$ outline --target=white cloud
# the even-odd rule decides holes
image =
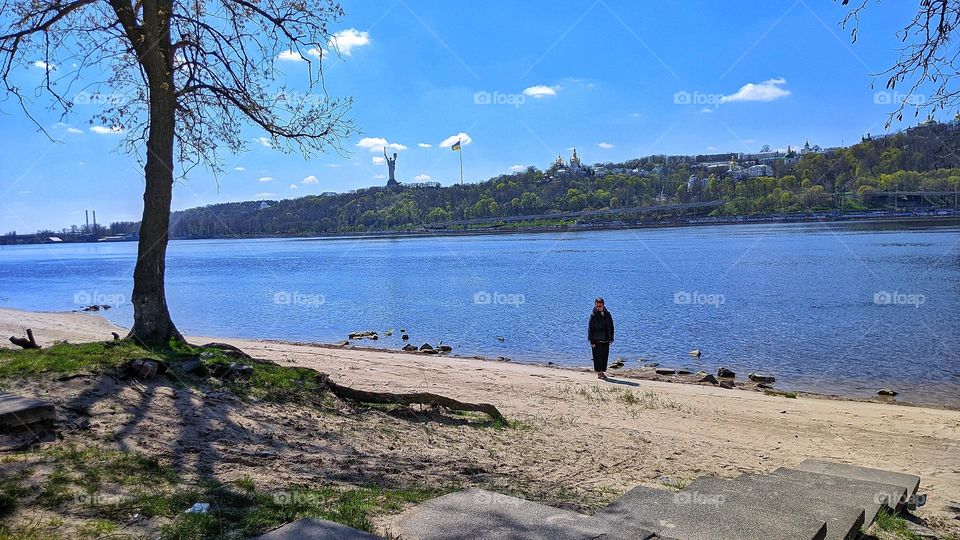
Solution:
[[[260,177],[258,181],[262,183],[266,183],[273,182],[274,180],[274,178],[267,176],[263,177]]]
[[[271,199],[276,197],[277,195],[276,193],[266,192],[262,192],[254,195],[255,200],[256,199]]]
[[[311,175],[306,177],[300,182],[303,184],[318,184],[319,182],[317,177],[313,175]]]
[[[241,166],[234,167],[234,170],[237,171],[241,172],[246,171],[246,168]]]
[[[385,148],[392,150],[399,151],[406,150],[407,147],[398,143],[389,143],[385,138],[379,137],[364,137],[355,146],[366,149],[372,152],[380,152]]]
[[[258,143],[264,147],[268,148],[272,148],[272,144],[270,139],[267,137],[260,137],[253,139],[253,141]]]
[[[443,147],[450,147],[459,140],[461,141],[461,145],[464,146],[468,145],[472,142],[472,138],[467,134],[462,132],[458,134],[448,137],[439,143],[438,142],[438,146]]]
[[[523,90],[523,95],[537,99],[539,99],[548,96],[555,96],[560,87],[556,86],[552,87],[543,85],[534,85],[536,86],[529,87]]]
[[[775,78],[759,83],[748,83],[741,87],[736,93],[721,97],[721,103],[743,101],[759,101],[764,102],[773,101],[790,95],[791,91],[782,88],[786,83],[786,78]]]
[[[713,113],[715,109],[711,109],[710,107],[705,107],[700,110],[701,113]]]
[[[430,144],[420,142],[417,146],[421,148],[430,148],[433,146]]]
[[[301,62],[304,60],[302,56],[299,52],[290,50],[286,50],[279,53],[276,60],[291,62]]]
[[[596,146],[603,149],[609,149],[614,148],[614,145],[610,143],[606,142],[601,142],[596,144]]]
[[[352,49],[370,44],[369,32],[359,31],[354,28],[351,28],[337,32],[330,37],[328,41],[329,46],[336,49],[343,55],[348,56],[352,55]]]
[[[83,134],[83,130],[73,127],[67,127],[67,132],[73,134]]]
[[[522,172],[526,170],[527,166],[517,164],[519,165],[514,165],[509,168],[510,171],[515,172]]]
[[[375,179],[382,179],[386,178],[386,176],[382,174],[376,174],[372,177]]]
[[[90,128],[90,132],[100,135],[114,135],[123,133],[123,129],[119,127],[109,127],[101,126],[97,125]]]
[[[424,174],[419,175],[415,176],[415,180],[420,181],[426,181],[431,180],[431,176]]]
[[[707,149],[707,151],[716,151],[717,149],[717,147],[713,146],[708,146]]]
[[[335,163],[331,164],[326,164],[327,167],[334,168],[340,168],[341,166],[342,165],[338,163]]]
[[[371,158],[372,163],[375,165],[384,165],[386,162],[385,158],[384,158],[380,156],[375,156]]]
[[[289,189],[293,190],[297,190],[298,188],[299,187],[295,184],[290,184],[289,187]]]
[[[307,51],[307,54],[316,58],[321,59],[328,53],[324,49],[318,48],[312,48]]]
[[[52,64],[42,61],[34,61],[33,66],[39,69],[42,69],[46,71],[55,70],[57,65]]]

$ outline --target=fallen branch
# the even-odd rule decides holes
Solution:
[[[24,349],[40,349],[41,347],[36,341],[34,337],[33,333],[31,329],[26,329],[27,338],[20,338],[12,336],[8,339],[11,343],[20,347]]]
[[[399,394],[384,392],[375,392],[359,390],[340,385],[330,380],[328,375],[322,373],[317,376],[319,382],[328,387],[333,394],[340,398],[363,403],[410,405],[415,404],[439,406],[456,411],[462,411],[483,412],[496,421],[507,421],[494,405],[483,403],[471,403],[463,402],[437,394],[421,392],[415,393]]]

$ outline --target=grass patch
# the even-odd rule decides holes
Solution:
[[[913,532],[908,528],[906,520],[885,507],[880,509],[875,518],[872,527],[879,532],[881,531],[899,540],[921,540],[920,536]]]
[[[786,391],[770,390],[765,390],[764,393],[766,395],[773,396],[777,396],[792,399],[797,399],[797,392]]]
[[[318,517],[370,532],[374,516],[399,510],[441,494],[440,490],[419,488],[401,489],[322,487],[274,491],[260,490],[250,478],[242,478],[228,484],[211,481],[187,484],[176,471],[144,455],[98,448],[82,449],[68,447],[20,454],[53,466],[52,472],[41,482],[39,494],[32,497],[21,488],[10,496],[10,513],[33,506],[66,515],[84,518],[76,527],[75,534],[80,537],[98,538],[114,534],[133,513],[149,518],[165,517],[171,521],[156,532],[163,539],[246,538],[304,517]],[[52,536],[48,523],[22,522],[16,526],[9,524],[0,526],[0,540],[14,539],[48,538]],[[196,502],[210,503],[209,512],[204,514],[184,513]],[[8,485],[19,486],[19,482],[8,481]]]
[[[161,359],[131,342],[122,341],[114,345],[107,342],[96,342],[75,345],[64,343],[41,349],[29,350],[0,349],[0,380],[18,377],[33,377],[45,374],[72,374],[84,372],[96,372],[115,367],[130,359],[148,357]]]

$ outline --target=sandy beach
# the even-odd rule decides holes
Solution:
[[[469,426],[377,414],[320,420],[308,410],[288,411],[286,426],[271,425],[259,415],[276,414],[277,405],[252,404],[242,410],[211,407],[211,416],[193,435],[199,438],[217,436],[208,456],[201,450],[196,460],[208,459],[211,472],[222,479],[246,475],[280,484],[361,477],[375,474],[388,481],[454,481],[461,485],[478,485],[534,495],[551,502],[577,500],[583,509],[595,508],[636,485],[682,485],[700,476],[733,477],[743,473],[764,473],[814,457],[917,474],[922,477],[921,491],[929,494],[928,504],[917,512],[943,531],[959,532],[960,525],[947,505],[960,499],[960,411],[870,402],[825,399],[800,395],[795,399],[754,392],[645,380],[598,381],[591,372],[541,366],[417,354],[217,338],[257,357],[288,365],[309,367],[329,374],[334,381],[360,389],[397,392],[429,391],[465,401],[492,403],[521,429],[481,430]],[[78,342],[110,339],[110,332],[125,333],[98,315],[74,313],[31,313],[0,308],[0,332],[5,338],[32,328],[42,346],[61,340]],[[119,431],[115,440],[122,447],[168,456],[178,455],[170,436],[156,437],[172,429],[195,430],[164,407],[180,409],[176,401],[198,399],[183,392],[156,391],[147,421],[123,429],[103,423],[93,430]],[[267,470],[259,460],[223,458],[264,445],[262,440],[246,437],[242,430],[284,441],[273,447]],[[121,388],[113,399],[120,408],[143,397]],[[359,426],[368,430],[362,437],[343,433]],[[44,390],[40,383],[19,390],[29,393]],[[190,337],[191,343],[206,343],[214,338]],[[120,415],[114,420],[120,425],[133,416]],[[83,381],[70,381],[79,393]]]

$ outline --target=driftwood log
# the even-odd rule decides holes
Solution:
[[[327,374],[320,373],[317,377],[319,382],[323,384],[335,395],[340,398],[363,403],[408,405],[415,404],[438,406],[457,411],[483,412],[496,421],[507,421],[494,405],[485,403],[473,403],[463,402],[447,397],[436,394],[423,392],[399,394],[394,393],[363,391],[340,385],[332,381]]]
[[[32,329],[26,329],[27,338],[20,338],[12,336],[8,339],[11,343],[20,347],[24,349],[40,349],[41,347],[36,341],[33,334]]]

